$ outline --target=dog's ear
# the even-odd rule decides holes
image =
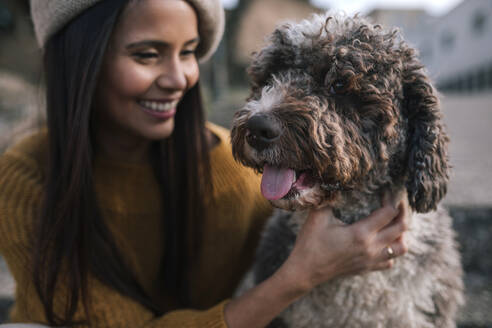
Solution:
[[[409,49],[407,53],[409,60],[404,67],[403,76],[404,110],[408,118],[409,131],[408,142],[408,177],[406,184],[410,205],[416,211],[422,213],[435,209],[438,203],[446,194],[449,177],[449,166],[447,152],[447,146],[449,139],[444,130],[441,121],[440,105],[436,91],[430,82],[421,65],[415,58],[413,51]]]
[[[266,45],[258,52],[253,53],[252,61],[247,70],[249,79],[253,92],[257,91],[264,87],[271,78],[274,73],[279,71],[282,67],[288,67],[289,64],[293,55],[292,44],[287,35],[288,24],[279,27],[270,35]]]

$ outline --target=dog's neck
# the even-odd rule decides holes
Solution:
[[[365,192],[355,191],[345,192],[338,200],[332,208],[334,216],[341,221],[347,224],[351,224],[360,220],[370,215],[374,211],[382,207],[383,203],[383,195],[388,192],[393,202],[395,202],[402,197],[406,197],[406,190],[402,184],[398,186],[385,187],[373,192]],[[290,223],[296,232],[304,223],[309,211],[305,210],[296,211],[292,217]]]
[[[350,224],[354,223],[367,216],[382,205],[382,197],[379,193],[367,194],[363,196],[359,194],[359,196],[357,197],[351,193],[344,197],[339,206],[333,207],[333,213],[335,217],[345,223]]]
[[[341,198],[339,205],[333,206],[333,215],[344,223],[351,224],[360,220],[366,217],[379,208],[383,206],[383,198],[385,193],[388,193],[393,202],[395,202],[402,197],[406,190],[402,184],[397,186],[385,187],[378,190],[378,191],[369,193],[365,192],[352,191],[344,194]]]

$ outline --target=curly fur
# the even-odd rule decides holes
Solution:
[[[446,192],[449,167],[447,153],[448,138],[443,127],[438,97],[414,49],[407,45],[396,30],[389,31],[362,18],[324,14],[299,23],[287,23],[277,28],[270,37],[269,42],[255,57],[249,69],[251,81],[251,94],[246,105],[236,113],[231,134],[234,155],[237,160],[261,172],[265,164],[293,169],[297,172],[307,172],[315,182],[310,189],[292,192],[272,204],[295,213],[279,212],[271,219],[259,248],[257,261],[241,287],[240,292],[265,279],[274,272],[288,255],[295,238],[279,238],[296,232],[305,220],[306,208],[330,205],[339,219],[347,223],[355,222],[380,206],[384,191],[407,194],[413,212],[409,234],[409,253],[398,259],[392,270],[336,280],[322,285],[284,311],[274,324],[289,327],[455,327],[454,319],[458,306],[462,301],[462,270],[450,218],[438,204]],[[248,121],[257,114],[263,115],[280,127],[281,135],[265,149],[257,149],[248,143]]]

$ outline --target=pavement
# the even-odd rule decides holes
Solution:
[[[475,328],[492,327],[492,186],[492,93],[478,96],[446,95],[442,98],[442,109],[447,130],[451,140],[449,150],[449,154],[452,167],[448,193],[443,202],[450,209],[461,248],[462,260],[465,271],[466,305],[460,312],[460,327]]]
[[[447,125],[451,141],[449,150],[450,160],[453,168],[447,197],[443,200],[445,204],[459,206],[492,206],[492,93],[479,96],[462,96],[452,95],[444,96],[442,100],[442,109],[444,117],[444,121]]]
[[[449,151],[450,159],[453,168],[447,196],[443,201],[444,205],[450,209],[461,246],[466,274],[465,278],[467,305],[460,313],[459,328],[492,328],[492,191],[492,91],[491,93],[471,96],[455,95],[444,95],[442,99],[442,108],[444,119],[451,142]],[[245,93],[232,93],[233,97],[221,100],[209,114],[210,120],[225,126],[230,126],[234,110],[239,109],[244,100]],[[9,274],[4,261],[0,259],[0,324],[2,320],[2,304],[9,304],[14,292],[15,284]]]

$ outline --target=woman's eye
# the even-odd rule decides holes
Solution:
[[[157,58],[158,56],[158,54],[153,52],[137,52],[139,53],[134,53],[133,56],[139,59],[148,59]]]
[[[181,53],[182,56],[188,56],[195,55],[196,51],[197,50],[192,49],[194,50],[183,50]]]

